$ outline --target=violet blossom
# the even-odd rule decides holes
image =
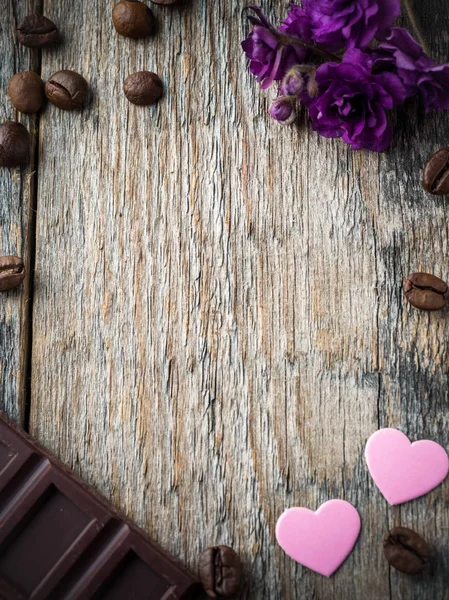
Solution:
[[[280,32],[273,27],[266,18],[258,7],[250,6],[259,17],[248,17],[253,24],[253,28],[247,39],[242,42],[242,47],[250,61],[250,72],[257,76],[257,81],[261,83],[262,90],[268,88],[273,82],[282,80],[287,71],[296,64],[301,62],[305,59],[307,52],[306,48],[285,43],[281,38]]]
[[[391,142],[392,132],[388,119],[388,112],[411,96],[421,95],[426,109],[449,109],[449,64],[438,65],[423,49],[406,30],[391,25],[400,12],[400,0],[301,0],[301,4],[291,3],[287,16],[276,29],[258,7],[250,7],[257,15],[248,17],[254,27],[242,46],[250,62],[250,69],[265,90],[274,82],[278,82],[278,96],[271,105],[270,114],[279,123],[284,125],[293,122],[299,101],[308,108],[313,128],[325,137],[340,137],[354,149],[385,150]]]
[[[296,99],[291,96],[282,96],[282,95],[274,100],[269,110],[271,117],[276,120],[279,124],[284,126],[291,125],[296,118],[296,114],[295,107]]]
[[[281,22],[280,31],[287,35],[301,39],[307,42],[312,42],[312,36],[310,20],[303,8],[295,4],[291,4],[288,13],[287,18]]]
[[[313,99],[306,100],[308,106],[313,128],[323,136],[333,138],[340,137],[355,150],[364,148],[377,151],[384,151],[391,142],[392,131],[387,119],[387,111],[404,102],[406,95],[405,88],[398,76],[392,73],[372,74],[372,58],[357,49],[347,51],[342,63],[325,63],[317,69],[315,79],[319,89],[319,95]]]
[[[282,95],[293,96],[299,97],[304,88],[305,83],[304,78],[304,71],[298,64],[291,69],[287,72],[281,83],[280,90]]]
[[[330,50],[335,51],[347,48],[355,48],[366,49],[379,32],[389,28],[400,13],[400,0],[303,0],[303,7],[310,24],[313,40],[318,44]]]
[[[386,70],[396,73],[402,81],[407,92],[407,97],[421,94],[426,111],[433,108],[438,110],[449,109],[449,64],[438,65],[433,59],[426,55],[421,45],[417,43],[407,30],[397,27],[393,27],[383,35],[377,48],[372,51],[375,62],[375,70]]]

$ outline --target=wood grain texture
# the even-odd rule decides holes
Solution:
[[[25,406],[25,394],[27,370],[27,359],[29,339],[29,320],[30,282],[32,275],[30,267],[31,256],[29,251],[30,237],[34,235],[32,220],[34,185],[34,152],[38,121],[35,116],[22,115],[16,111],[7,94],[9,81],[14,74],[20,71],[31,70],[39,71],[39,60],[38,51],[20,47],[16,41],[16,26],[25,15],[38,10],[39,6],[38,0],[26,0],[19,2],[12,0],[0,0],[0,123],[9,120],[19,120],[30,132],[32,137],[31,160],[29,165],[20,169],[0,169],[0,255],[16,255],[24,258],[27,268],[27,278],[19,290],[0,295],[0,409],[5,410],[14,421],[23,422]]]
[[[31,432],[170,550],[195,569],[198,553],[209,544],[227,543],[239,550],[245,565],[245,583],[241,598],[252,600],[402,599],[446,600],[449,559],[447,551],[449,484],[406,506],[390,509],[371,481],[362,456],[366,440],[379,426],[396,426],[415,439],[430,437],[448,447],[448,313],[422,314],[404,304],[401,288],[404,275],[422,268],[448,279],[447,200],[428,197],[420,186],[420,170],[430,152],[449,142],[448,114],[423,117],[411,106],[396,115],[396,144],[386,155],[350,151],[341,141],[321,139],[310,130],[304,114],[297,128],[282,130],[267,118],[268,98],[249,75],[238,44],[247,31],[242,1],[210,3],[192,0],[183,7],[153,7],[161,28],[156,39],[138,42],[116,36],[109,16],[114,2],[44,1],[44,12],[64,31],[64,45],[46,52],[42,65],[44,77],[61,68],[76,69],[90,81],[93,102],[81,113],[65,113],[50,105],[41,119],[32,383]],[[328,498],[344,498],[358,506],[363,530],[354,552],[333,578],[327,580],[292,563],[274,543],[274,525],[284,508],[300,504],[315,509]],[[439,551],[435,573],[429,578],[406,578],[388,568],[379,545],[386,529],[395,523],[417,528]],[[165,98],[150,110],[129,105],[121,89],[127,74],[143,69],[158,71],[166,86]],[[431,0],[420,8],[436,58],[447,59],[449,38],[440,13],[448,7]],[[285,10],[286,2],[263,0],[262,7],[274,16]]]

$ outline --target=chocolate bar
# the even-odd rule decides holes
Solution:
[[[201,586],[179,561],[163,551],[130,521],[122,516],[96,492],[84,483],[59,461],[40,447],[24,432],[11,423],[0,411],[0,600],[195,600],[203,597]]]

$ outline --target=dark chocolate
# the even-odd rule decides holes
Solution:
[[[122,516],[102,497],[83,482],[49,453],[41,448],[0,411],[0,600],[195,600],[203,597],[201,587],[195,577],[177,560],[158,547],[130,521]]]

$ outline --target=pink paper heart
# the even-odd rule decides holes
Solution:
[[[374,481],[387,501],[392,505],[397,505],[424,495],[441,483],[448,474],[449,466],[449,458],[443,447],[433,441],[423,440],[411,443],[405,434],[396,429],[386,428],[375,432],[368,440],[365,451],[365,455],[368,467]]]
[[[315,512],[306,508],[297,507],[286,510],[277,521],[276,530],[276,537],[279,544],[286,553],[297,562],[319,573],[328,577],[334,573],[352,550],[360,532],[361,522],[357,510],[348,502],[341,500],[330,500],[321,505],[319,509]]]

